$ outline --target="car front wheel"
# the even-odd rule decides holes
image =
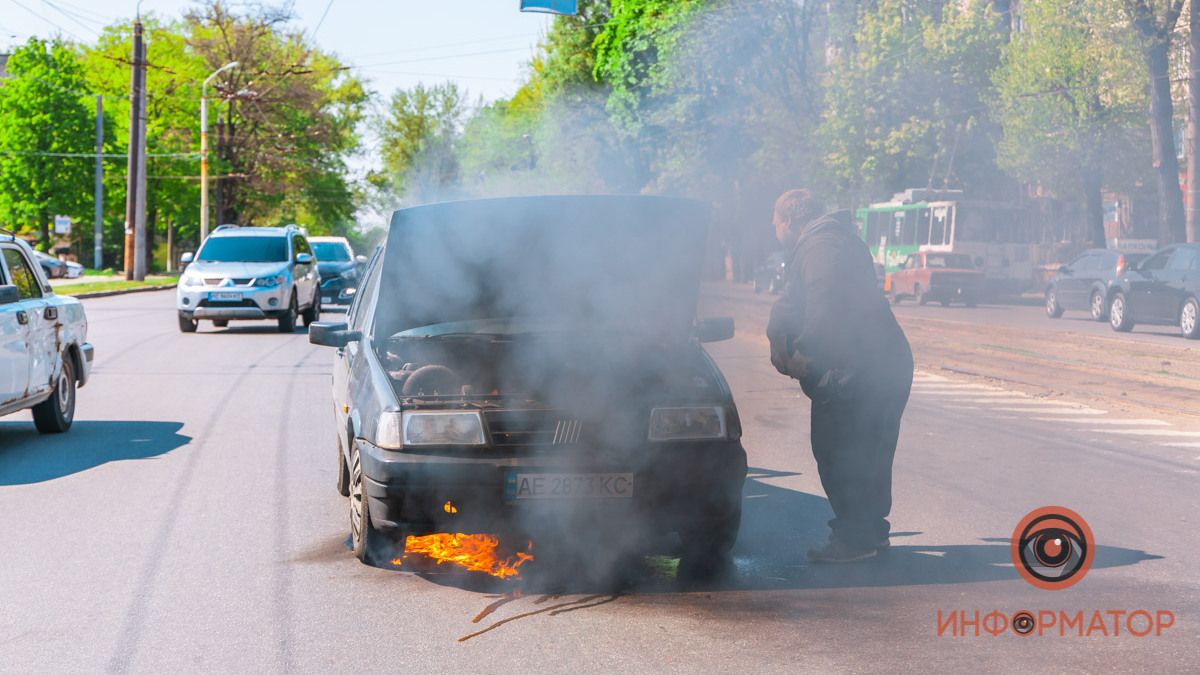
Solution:
[[[303,323],[306,327],[319,320],[322,309],[321,302],[321,297],[319,293],[316,293],[311,304],[308,309],[303,312]]]
[[[1129,314],[1126,297],[1123,293],[1118,292],[1113,297],[1109,307],[1109,322],[1113,330],[1120,332],[1128,332],[1132,330],[1134,324]]]
[[[1099,291],[1094,291],[1090,299],[1090,309],[1093,320],[1098,321],[1106,321],[1108,318],[1108,309],[1105,302],[1105,297],[1103,293]]]
[[[1200,304],[1196,298],[1192,297],[1187,300],[1181,309],[1180,316],[1180,327],[1182,335],[1189,339],[1200,339]]]
[[[193,333],[197,331],[198,322],[182,313],[178,313],[178,318],[179,330],[184,333]]]
[[[391,539],[374,527],[371,521],[360,457],[357,449],[352,449],[349,476],[349,493],[351,546],[355,556],[365,564],[386,564],[395,552]]]
[[[1058,301],[1056,291],[1054,288],[1049,288],[1046,293],[1045,308],[1047,315],[1051,318],[1057,318],[1061,317],[1064,311]]]
[[[288,309],[278,319],[278,331],[281,333],[289,333],[294,332],[298,313],[298,306],[295,293],[293,292],[289,301]]]
[[[60,372],[51,397],[32,408],[35,425],[38,431],[44,434],[65,432],[71,427],[75,408],[76,388],[75,370],[73,360],[69,354],[63,354]]]
[[[736,541],[741,522],[741,507],[740,500],[730,504],[725,512],[696,528],[680,533],[682,548],[676,579],[685,584],[709,581],[731,573],[733,565],[731,551]]]

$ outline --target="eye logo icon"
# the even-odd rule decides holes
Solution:
[[[1063,507],[1049,506],[1034,510],[1023,518],[1014,531],[1011,542],[1011,552],[1014,565],[1023,578],[1034,586],[1047,590],[1058,590],[1072,586],[1084,577],[1092,564],[1095,548],[1092,532],[1087,524],[1077,513]]]

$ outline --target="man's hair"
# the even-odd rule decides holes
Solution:
[[[790,228],[798,228],[819,217],[824,213],[824,203],[807,189],[801,188],[787,191],[780,196],[775,202],[774,211],[775,218],[787,222]]]

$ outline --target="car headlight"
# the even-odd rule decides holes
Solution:
[[[407,411],[402,413],[386,412],[381,414],[378,425],[376,443],[380,448],[401,449],[405,447],[434,446],[481,446],[486,445],[480,413],[474,411]]]
[[[271,287],[283,284],[286,280],[283,275],[275,275],[271,276],[256,278],[253,284],[256,287]]]
[[[722,406],[655,408],[650,413],[649,440],[656,441],[723,439],[727,437],[725,410]]]
[[[182,285],[186,287],[192,287],[205,285],[202,276],[184,275],[181,280]]]
[[[352,280],[356,278],[357,274],[356,270],[352,268],[340,272],[339,277],[346,280]]]

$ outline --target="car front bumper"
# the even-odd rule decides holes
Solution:
[[[88,381],[94,358],[94,347],[91,343],[85,342],[79,345],[79,371],[77,374],[77,382],[80,387],[84,386]]]
[[[559,516],[568,519],[584,513],[618,513],[632,515],[664,532],[699,527],[706,522],[719,522],[740,502],[747,469],[746,453],[738,441],[657,444],[639,449],[638,453],[601,457],[579,453],[490,458],[407,453],[385,450],[358,439],[372,524],[383,529],[404,527],[413,534],[452,530],[462,531],[502,529],[524,521],[524,517],[536,512],[540,523]],[[511,473],[588,474],[633,473],[633,493],[631,498],[549,499],[514,500],[505,485]]]
[[[342,305],[347,306],[352,303],[356,289],[356,280],[348,280],[336,275],[321,282],[320,293],[323,305]]]
[[[255,320],[275,318],[287,311],[289,299],[288,295],[289,285],[278,285],[270,287],[250,287],[246,286],[220,287],[213,286],[177,287],[177,309],[183,315],[190,319],[243,320]],[[218,294],[237,294],[237,300],[219,299]]]

